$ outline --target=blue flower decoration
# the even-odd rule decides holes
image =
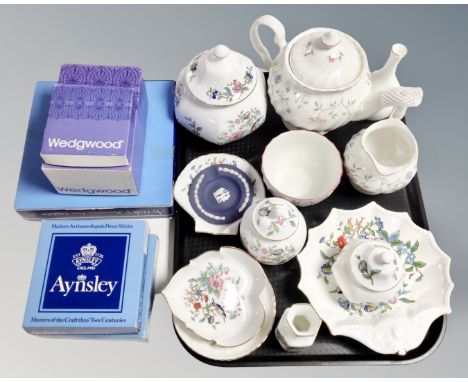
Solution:
[[[319,243],[324,243],[325,239],[324,235],[323,237],[320,238]]]
[[[344,309],[348,310],[350,306],[350,304],[349,300],[343,299],[344,298],[339,298],[338,300],[338,304]]]
[[[283,77],[279,74],[275,76],[274,79],[274,83],[277,84],[281,82],[282,78]]]
[[[379,217],[375,217],[375,221],[378,229],[381,230],[384,228],[384,225],[382,221]]]
[[[361,239],[368,239],[368,236],[364,234],[360,234],[359,237]]]
[[[409,265],[412,265],[413,264],[415,259],[415,255],[412,253],[411,253],[407,255],[405,263]]]
[[[326,275],[331,275],[332,273],[331,269],[332,267],[331,263],[329,261],[321,266],[321,271]]]
[[[219,91],[215,89],[212,89],[209,94],[210,98],[213,99],[217,99],[217,97],[219,93]]]
[[[251,81],[253,78],[253,73],[249,70],[246,71],[246,75]]]

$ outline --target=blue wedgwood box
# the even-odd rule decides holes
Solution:
[[[152,276],[156,242],[154,236],[150,239],[147,223],[143,220],[66,220],[64,221],[45,221],[42,226],[24,319],[23,328],[32,334],[55,335],[126,335],[138,338],[145,334],[151,294]]]
[[[142,81],[147,93],[148,105],[145,144],[139,195],[112,196],[82,195],[62,195],[57,193],[41,170],[42,161],[40,155],[43,135],[47,119],[49,104],[54,82],[38,82],[35,90],[24,150],[15,203],[15,210],[27,219],[42,219],[114,217],[163,217],[172,216],[173,204],[172,192],[174,169],[174,134],[173,101],[174,81]]]

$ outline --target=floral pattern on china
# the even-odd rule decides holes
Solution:
[[[195,97],[204,102],[211,105],[228,105],[236,103],[242,100],[250,94],[256,85],[257,80],[255,68],[250,59],[238,53],[231,51],[226,45],[218,45],[212,49],[205,51],[199,54],[190,62],[186,75],[186,85]]]
[[[311,28],[297,35],[287,43],[285,28],[279,20],[270,15],[264,15],[255,20],[250,29],[250,40],[270,74],[268,80],[268,91],[271,103],[288,129],[301,128],[316,131],[323,134],[346,124],[350,121],[369,119],[377,120],[386,118],[392,114],[397,118],[402,118],[407,108],[420,105],[423,91],[419,88],[407,88],[401,87],[395,75],[396,68],[408,51],[403,44],[394,44],[389,58],[383,68],[371,73],[369,67],[366,54],[358,42],[346,33],[330,28]],[[274,32],[274,41],[279,48],[277,56],[273,58],[260,38],[259,31],[260,26],[268,26]]]
[[[199,336],[209,341],[213,341],[220,346],[237,346],[249,340],[260,328],[264,320],[265,314],[260,298],[266,282],[266,276],[260,265],[244,251],[233,247],[222,247],[217,251],[208,251],[191,260],[189,264],[179,270],[172,278],[162,293],[166,299],[174,315]]]
[[[265,237],[275,240],[284,240],[291,236],[297,229],[299,223],[299,219],[294,208],[290,205],[283,202],[279,203],[274,201],[276,199],[266,199],[258,204],[254,210],[252,216],[253,223],[256,230]]]
[[[399,256],[404,259],[406,276],[402,288],[390,300],[381,302],[377,304],[361,303],[355,303],[348,300],[334,283],[329,292],[336,297],[337,304],[351,315],[356,314],[361,315],[374,312],[386,313],[391,310],[394,305],[400,303],[410,304],[416,301],[411,295],[410,285],[412,281],[420,283],[423,279],[423,268],[427,265],[424,261],[416,259],[419,243],[418,239],[413,242],[401,237],[398,230],[389,234],[385,229],[384,222],[381,217],[377,216],[367,222],[364,217],[340,221],[336,231],[331,232],[328,236],[322,236],[319,241],[320,252],[323,262],[317,275],[317,279],[322,279],[325,284],[330,285],[332,277],[332,267],[349,241],[356,237],[363,240],[376,239],[390,244]],[[369,281],[372,286],[374,283],[373,278],[382,271],[378,268],[370,269],[366,261],[356,256],[355,261],[357,269],[364,279]]]
[[[449,272],[450,258],[438,246],[430,232],[416,225],[406,213],[389,211],[372,201],[365,206],[354,210],[342,210],[333,208],[326,220],[318,226],[309,230],[309,238],[306,246],[298,256],[301,272],[301,278],[298,287],[305,294],[333,335],[343,335],[353,338],[375,351],[384,354],[404,354],[420,345],[433,321],[442,315],[451,313],[450,298],[453,287]],[[401,284],[395,280],[396,293],[392,297],[377,303],[357,303],[349,299],[340,288],[334,276],[333,267],[341,256],[350,255],[345,253],[355,240],[362,242],[377,242],[393,250],[403,266]],[[353,263],[356,268],[350,270],[359,274],[368,289],[379,287],[375,282],[381,274],[368,264],[361,263],[360,259],[354,258]],[[389,256],[384,263],[389,264]],[[374,280],[373,287],[370,279]]]
[[[221,263],[216,266],[209,262],[207,268],[201,271],[199,276],[189,279],[189,284],[185,292],[184,299],[188,308],[190,309],[192,321],[196,321],[210,325],[215,329],[220,324],[228,320],[233,320],[239,317],[242,311],[241,301],[244,297],[239,290],[240,277],[234,278],[230,275],[230,268]],[[233,294],[237,296],[237,301],[229,307],[224,306],[221,302],[224,298],[224,294]],[[235,292],[231,292],[231,288],[235,288]]]

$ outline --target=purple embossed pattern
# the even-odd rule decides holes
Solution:
[[[104,66],[88,65],[66,64],[61,67],[59,79],[59,84],[78,85],[107,86],[123,87],[139,89],[142,78],[142,72],[140,68],[136,67],[126,67]]]
[[[133,91],[128,88],[122,88],[95,86],[80,86],[56,85],[53,91],[49,111],[49,117],[55,119],[70,119],[81,120],[85,119],[100,120],[129,120],[132,112]]]

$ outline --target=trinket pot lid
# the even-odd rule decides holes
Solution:
[[[243,100],[250,94],[255,87],[257,79],[254,64],[249,58],[237,52],[233,51],[224,45],[218,45],[213,48],[197,55],[190,63],[185,75],[187,87],[196,98],[207,104],[221,106],[231,105]]]
[[[200,218],[213,224],[226,224],[231,223],[239,219],[250,205],[253,198],[253,187],[250,178],[240,169],[232,165],[218,164],[220,165],[213,165],[199,172],[193,179],[189,189],[189,199],[192,207]]]
[[[287,56],[292,72],[299,82],[308,87],[317,90],[330,91],[343,90],[351,86],[359,79],[362,72],[367,66],[367,59],[365,54],[359,43],[350,36],[344,33],[334,29],[324,28],[315,28],[299,35],[291,42],[289,54]]]
[[[252,214],[252,222],[255,229],[260,235],[267,239],[280,241],[287,239],[293,235],[297,230],[299,223],[299,216],[297,208],[287,201],[280,198],[268,198],[261,201],[256,205]]]
[[[350,248],[349,255],[345,258],[349,259],[352,273],[356,280],[364,287],[375,292],[382,292],[393,288],[398,285],[404,273],[403,261],[391,245],[381,240],[356,240],[354,245]]]

